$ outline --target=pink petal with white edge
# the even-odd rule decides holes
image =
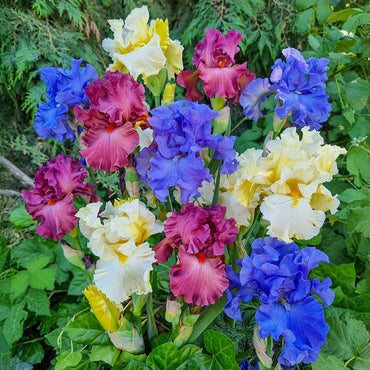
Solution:
[[[202,254],[196,255],[187,254],[184,247],[180,247],[178,256],[179,264],[172,266],[170,272],[170,288],[173,294],[177,297],[183,297],[185,302],[201,306],[206,306],[215,303],[222,295],[227,288],[229,283],[226,277],[225,269],[225,265],[221,257],[216,257],[212,258],[206,257]]]
[[[127,156],[134,151],[139,142],[139,136],[136,130],[135,131],[129,123],[113,129],[110,133],[107,129],[91,129],[83,136],[83,143],[88,147],[80,152],[91,168],[106,171],[115,171],[122,167],[128,165],[128,161]]]

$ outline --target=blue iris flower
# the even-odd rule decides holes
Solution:
[[[292,113],[293,124],[300,129],[307,125],[312,129],[318,130],[323,126],[319,123],[325,122],[328,118],[332,107],[328,101],[328,96],[325,91],[326,86],[325,82],[328,78],[326,73],[330,60],[323,58],[309,58],[306,61],[299,51],[293,48],[287,48],[282,52],[286,59],[285,63],[281,58],[277,59],[272,67],[272,72],[270,77],[271,85],[267,79],[257,79],[247,86],[241,95],[240,102],[243,108],[244,115],[256,121],[263,116],[260,107],[260,103],[265,100],[266,96],[275,92],[275,99],[280,100],[282,104],[275,108],[275,113],[280,119],[284,119],[289,113]]]
[[[242,301],[247,302],[257,295],[262,304],[256,313],[256,320],[260,326],[259,334],[262,339],[271,335],[276,342],[281,335],[286,342],[278,360],[282,365],[291,366],[301,362],[307,363],[316,362],[320,350],[320,346],[324,344],[329,327],[324,320],[323,308],[316,298],[310,296],[313,294],[321,298],[326,308],[334,299],[334,292],[330,290],[331,280],[327,278],[321,282],[317,279],[309,280],[309,275],[312,269],[318,266],[319,262],[329,262],[327,255],[318,249],[311,247],[307,247],[300,250],[294,242],[289,244],[272,237],[253,241],[251,256],[246,256],[237,262],[241,269],[238,275],[231,266],[227,267],[226,271],[230,284],[227,292],[227,303],[225,307],[225,313],[235,320],[242,321],[240,306]]]
[[[65,139],[75,140],[75,133],[71,128],[66,114],[71,106],[88,103],[89,99],[84,90],[91,81],[98,78],[97,72],[95,68],[88,64],[84,68],[80,68],[83,59],[71,59],[72,68],[68,70],[63,70],[62,68],[46,67],[39,70],[42,79],[45,83],[47,89],[46,95],[49,100],[47,103],[41,103],[37,110],[34,127],[39,136],[49,138],[53,138],[60,142],[64,142]]]
[[[137,159],[137,168],[142,180],[151,187],[155,196],[164,202],[169,193],[168,189],[173,186],[181,188],[181,201],[184,203],[201,194],[197,191],[203,181],[211,182],[212,178],[200,153],[203,148],[214,148],[214,158],[222,161],[221,174],[231,174],[235,172],[238,164],[233,146],[236,138],[212,134],[211,121],[218,115],[217,111],[210,109],[207,105],[186,101],[177,101],[167,107],[163,106],[151,110],[152,117],[148,123],[154,128],[153,137],[157,148],[143,149]]]

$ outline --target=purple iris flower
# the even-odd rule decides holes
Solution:
[[[184,203],[200,194],[198,190],[204,180],[210,182],[212,178],[200,154],[203,148],[214,148],[214,158],[222,161],[221,174],[231,174],[235,172],[238,164],[233,146],[236,138],[212,134],[211,120],[219,115],[217,111],[210,109],[207,105],[186,101],[178,101],[166,107],[161,106],[151,111],[152,117],[148,123],[154,128],[153,137],[157,146],[149,149],[143,149],[137,158],[137,168],[142,180],[152,188],[153,192],[160,200],[165,201],[169,193],[168,189],[173,186],[181,188],[181,201]]]
[[[300,250],[294,242],[289,244],[272,237],[253,241],[251,256],[246,256],[237,262],[241,269],[239,275],[229,265],[226,271],[230,284],[227,293],[227,302],[224,313],[238,321],[242,320],[240,305],[242,301],[248,302],[256,295],[262,303],[256,314],[256,320],[260,326],[259,335],[263,338],[271,335],[277,342],[280,336],[284,337],[285,343],[279,361],[282,365],[291,366],[301,362],[307,363],[316,362],[321,346],[325,343],[326,335],[329,329],[324,320],[323,307],[311,294],[319,296],[326,307],[333,303],[334,297],[334,292],[330,290],[331,280],[327,278],[321,282],[317,279],[309,280],[308,277],[312,269],[318,266],[319,262],[329,262],[327,255],[314,247],[307,247]],[[235,288],[240,288],[235,292]]]
[[[263,116],[260,107],[260,103],[265,100],[266,96],[272,93],[276,93],[275,98],[283,103],[275,109],[275,113],[280,119],[284,119],[288,114],[292,112],[292,118],[294,125],[300,129],[306,126],[316,130],[322,127],[320,123],[324,122],[328,119],[331,106],[328,100],[328,96],[325,91],[326,86],[325,82],[328,78],[326,73],[330,60],[323,58],[309,58],[306,61],[299,51],[293,48],[287,48],[282,52],[286,59],[285,63],[281,58],[277,59],[272,67],[272,72],[270,77],[271,85],[267,79],[257,79],[247,86],[241,95],[240,102],[243,108],[244,115],[256,121]]]
[[[49,99],[48,103],[41,103],[37,110],[34,127],[39,136],[48,138],[52,138],[62,143],[66,139],[75,140],[75,134],[69,125],[68,116],[64,114],[68,112],[69,107],[81,104],[87,104],[89,100],[84,90],[91,81],[98,78],[97,72],[95,68],[88,64],[84,68],[80,68],[83,59],[71,59],[72,68],[68,70],[63,70],[62,68],[46,67],[39,70],[42,79],[45,83],[47,89],[46,94]]]

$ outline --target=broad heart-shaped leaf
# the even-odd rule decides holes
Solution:
[[[344,364],[343,360],[337,358],[337,357],[320,352],[318,359],[315,363],[312,363],[312,370],[320,370],[324,369],[333,370],[344,370]]]
[[[35,223],[35,221],[33,221],[32,216],[30,216],[26,210],[24,205],[21,206],[16,208],[12,211],[10,213],[9,221],[18,227],[26,227],[31,225]]]
[[[27,344],[21,345],[19,351],[18,349],[18,354],[21,360],[27,363],[32,365],[40,363],[43,360],[44,356],[44,352],[43,348],[40,343],[36,342],[32,342],[34,343],[29,343]]]
[[[337,357],[343,360],[347,360],[353,357],[358,357],[364,352],[369,340],[369,335],[363,322],[349,318],[346,320],[341,320],[336,317],[328,317],[327,320],[330,329],[327,338],[327,343],[322,347],[322,351],[327,354]]]
[[[90,312],[82,316],[81,316],[67,325],[64,330],[68,336],[73,342],[85,344],[89,345],[96,344],[109,344],[110,342],[108,334],[104,331],[95,317],[93,313]]]
[[[30,277],[30,286],[37,289],[45,289],[52,290],[54,287],[55,277],[55,273],[53,269],[49,268],[43,268],[45,269],[38,270],[32,273]]]
[[[26,311],[23,310],[25,302],[23,301],[11,307],[9,315],[4,322],[3,327],[3,333],[5,338],[10,345],[17,341],[21,337],[23,333],[23,325],[25,318],[26,320],[27,315]]]
[[[186,345],[179,350],[175,344],[168,342],[170,343],[165,343],[157,347],[151,352],[147,358],[146,363],[147,367],[145,369],[149,368],[153,370],[183,370],[191,368],[189,363],[194,355],[201,353],[201,349],[194,345]]]
[[[126,367],[123,368],[126,370],[149,370],[150,368],[144,363],[134,359],[131,359],[126,366]],[[120,369],[122,368],[117,368],[117,370]],[[114,369],[116,369],[115,367]]]
[[[29,288],[29,289],[25,298],[27,304],[27,308],[31,311],[35,312],[37,315],[46,316],[50,316],[50,304],[49,300],[45,291],[43,290],[33,288]]]
[[[91,352],[89,358],[91,362],[95,362],[102,361],[112,366],[113,366],[115,362],[120,354],[120,350],[115,347],[111,344],[107,344],[109,345],[96,345],[92,346]]]
[[[358,146],[352,146],[349,150],[347,156],[347,168],[350,174],[354,175],[354,181],[355,185],[360,187],[363,184],[370,184],[370,169],[368,165],[368,153],[370,149],[370,136],[365,141],[361,142]]]
[[[42,244],[35,238],[31,238],[24,241],[17,246],[12,249],[12,255],[15,259],[22,267],[26,268],[30,261],[36,258],[48,256],[51,260],[53,256],[53,252],[49,248]]]
[[[8,369],[11,357],[11,348],[7,342],[2,332],[0,330],[0,369]]]
[[[10,282],[10,287],[9,292],[12,297],[17,297],[24,294],[28,287],[29,283],[30,274],[29,272],[25,270],[21,270],[11,277]]]
[[[63,370],[67,368],[76,368],[76,367],[81,360],[83,355],[79,352],[72,352],[68,351],[63,353],[56,358],[57,361],[54,370]]]
[[[146,362],[149,367],[158,370],[173,370],[177,369],[179,365],[179,361],[178,350],[177,346],[172,343],[164,343],[153,350],[149,355]]]
[[[72,268],[72,269],[74,277],[72,279],[68,289],[68,295],[74,295],[78,296],[79,295],[83,295],[82,291],[85,289],[88,284],[88,281],[86,276],[83,271],[75,267]]]
[[[191,369],[207,370],[205,369],[224,370],[238,370],[239,366],[235,359],[235,344],[226,336],[214,330],[207,330],[204,334],[203,338],[205,347],[207,351],[210,355],[202,354],[200,353],[193,355],[189,361],[188,368]]]

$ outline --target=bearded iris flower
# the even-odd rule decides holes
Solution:
[[[197,190],[204,180],[209,182],[212,178],[200,154],[202,148],[214,148],[213,158],[224,161],[220,173],[229,174],[235,172],[237,166],[236,153],[233,147],[236,138],[212,134],[211,125],[211,120],[218,115],[217,111],[211,110],[207,105],[184,101],[178,101],[166,107],[162,106],[151,110],[152,117],[148,123],[154,128],[153,135],[156,146],[143,150],[137,158],[138,164],[137,168],[142,180],[151,187],[155,196],[164,202],[169,193],[168,189],[173,186],[181,188],[181,201],[184,203],[200,194]]]
[[[131,74],[135,80],[142,74],[145,84],[148,77],[158,74],[162,68],[166,68],[170,79],[183,68],[182,61],[182,54],[183,48],[179,41],[170,39],[169,35],[168,20],[164,21],[159,19],[152,20],[148,28],[149,13],[147,6],[134,9],[128,16],[124,22],[122,19],[108,21],[114,34],[113,40],[108,38],[103,40],[103,49],[108,52],[113,60],[113,63],[107,68],[112,71],[118,71]]]
[[[186,89],[186,99],[192,101],[198,101],[204,98],[197,86],[198,82],[201,81],[205,94],[211,98],[215,98],[217,95],[223,98],[234,98],[234,104],[238,104],[240,94],[249,83],[255,79],[255,73],[249,73],[247,66],[247,62],[240,64],[235,64],[235,56],[241,49],[237,46],[244,36],[235,30],[229,31],[225,37],[221,32],[215,29],[205,29],[206,37],[195,46],[195,53],[192,62],[196,69],[195,72],[184,71],[180,73],[177,79],[177,83]]]
[[[91,168],[107,171],[116,171],[121,167],[128,166],[128,154],[132,153],[140,143],[140,137],[142,137],[142,143],[150,144],[151,140],[143,136],[152,130],[147,126],[148,112],[145,102],[145,90],[143,85],[135,81],[130,75],[121,73],[107,71],[103,80],[97,79],[85,89],[90,101],[90,108],[85,110],[78,106],[73,109],[78,120],[83,123],[83,127],[85,131],[82,135],[82,143],[86,148],[79,151]]]
[[[242,301],[247,302],[257,295],[262,304],[256,313],[256,320],[260,326],[259,334],[262,339],[271,335],[277,342],[281,335],[285,341],[283,349],[279,357],[279,361],[282,365],[291,366],[301,362],[307,363],[316,362],[320,350],[320,346],[324,344],[329,328],[324,319],[323,307],[311,294],[319,296],[326,307],[333,303],[334,297],[334,292],[330,290],[331,280],[327,278],[321,282],[317,279],[309,280],[308,276],[313,268],[317,267],[319,262],[329,262],[327,255],[316,248],[307,247],[300,250],[295,243],[286,244],[276,238],[268,237],[264,239],[258,239],[253,242],[251,256],[246,256],[237,262],[241,269],[238,275],[231,266],[227,266],[226,271],[230,284],[227,293],[228,300],[225,309],[226,314],[235,320],[242,321],[240,306]]]
[[[308,240],[318,234],[324,222],[326,211],[336,212],[340,201],[322,184],[330,181],[338,171],[335,161],[339,155],[345,154],[346,150],[334,145],[323,145],[323,139],[317,131],[309,131],[309,127],[303,127],[301,140],[295,128],[288,128],[277,139],[269,141],[266,145],[267,156],[263,156],[263,150],[249,149],[238,158],[240,164],[237,171],[238,178],[234,188],[234,192],[240,203],[250,209],[255,208],[259,204],[264,219],[270,222],[268,229],[268,234],[288,242],[293,238]]]
[[[80,220],[79,226],[82,233],[89,241],[88,246],[96,256],[100,258],[97,262],[94,277],[94,281],[98,289],[106,295],[108,299],[118,304],[126,300],[134,293],[139,295],[146,294],[152,291],[150,281],[150,272],[153,268],[151,264],[155,263],[154,252],[145,241],[151,235],[158,233],[163,230],[163,226],[156,221],[154,215],[137,199],[114,205],[107,203],[104,211],[99,214],[102,203],[92,203],[79,210],[77,216]]]
[[[45,83],[47,88],[46,95],[50,102],[41,103],[37,110],[34,127],[38,135],[42,137],[52,138],[63,143],[66,139],[75,140],[75,133],[70,125],[67,114],[69,107],[81,104],[87,104],[89,100],[84,90],[91,81],[98,78],[97,72],[94,67],[88,64],[84,68],[80,68],[83,59],[75,59],[71,58],[72,67],[69,71],[61,68],[47,67],[40,69],[41,78]]]
[[[74,161],[72,157],[66,156],[60,154],[35,173],[34,179],[35,187],[33,190],[22,190],[22,196],[26,203],[26,209],[33,218],[33,219],[42,222],[35,230],[42,236],[56,241],[61,239],[75,228],[77,221],[75,215],[77,211],[73,206],[74,197],[79,194],[86,196],[93,202],[98,201],[100,197],[96,196],[95,190],[91,184],[84,184],[84,181],[88,175],[87,171],[82,168],[82,164],[78,161]]]
[[[186,203],[179,212],[174,212],[168,219],[164,227],[166,237],[152,249],[156,252],[156,259],[160,262],[166,262],[171,256],[174,249],[178,249],[178,263],[171,267],[170,274],[170,288],[175,297],[183,297],[185,302],[201,306],[210,305],[220,298],[227,287],[228,283],[225,272],[225,244],[229,245],[234,242],[238,233],[235,220],[225,218],[226,209],[218,204],[207,208],[196,206],[191,203]]]
[[[325,82],[328,78],[326,73],[330,60],[323,58],[309,58],[306,61],[299,51],[293,48],[286,48],[282,52],[286,59],[285,63],[281,58],[277,59],[272,67],[272,72],[270,77],[271,85],[267,78],[263,79],[259,78],[247,86],[242,93],[240,99],[244,115],[256,121],[263,116],[260,107],[260,103],[265,100],[266,96],[275,92],[275,99],[279,100],[283,103],[275,108],[275,112],[279,119],[283,120],[289,113],[292,113],[293,124],[300,129],[307,126],[312,130],[318,130],[323,126],[319,123],[325,122],[328,118],[332,107],[328,101],[328,96],[325,91],[326,86]]]

